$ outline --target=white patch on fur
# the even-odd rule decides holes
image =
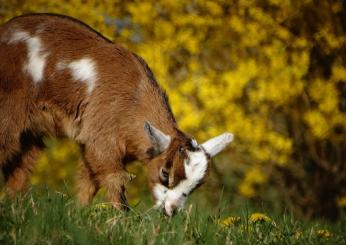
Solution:
[[[11,36],[8,43],[10,44],[15,43],[22,41],[27,41],[30,37],[30,36],[27,32],[21,31],[17,31],[11,34],[13,35]]]
[[[31,37],[27,42],[28,48],[29,50],[28,55],[29,59],[26,66],[26,70],[30,73],[35,83],[42,81],[47,54],[41,54],[42,50],[42,46],[41,41],[38,37]]]
[[[20,42],[25,42],[27,46],[28,54],[28,59],[23,68],[25,72],[26,71],[30,74],[34,82],[36,83],[40,82],[43,78],[43,75],[46,62],[47,53],[43,53],[43,46],[41,41],[39,37],[35,36],[30,36],[27,32],[21,31],[17,31],[12,34],[12,35],[9,41],[9,44]]]
[[[74,61],[68,64],[67,67],[71,70],[73,78],[76,80],[82,81],[86,83],[87,87],[88,93],[91,93],[93,90],[97,79],[97,75],[95,63],[92,59],[88,58],[82,58],[82,59]],[[63,67],[61,63],[60,65],[62,67]]]
[[[188,158],[186,159],[184,163],[186,179],[182,180],[178,185],[171,189],[169,189],[161,184],[157,184],[154,188],[153,192],[156,200],[156,207],[164,207],[167,215],[171,216],[175,208],[181,208],[184,204],[188,196],[193,189],[198,185],[205,175],[208,165],[208,159],[204,151],[201,150],[193,152],[187,151]]]

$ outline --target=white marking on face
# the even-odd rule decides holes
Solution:
[[[191,192],[200,182],[205,176],[208,165],[208,158],[214,156],[224,149],[233,139],[233,134],[229,133],[224,133],[220,135],[209,140],[201,145],[198,145],[195,140],[190,140],[193,147],[200,150],[192,151],[187,151],[187,157],[184,161],[184,164],[186,179],[182,180],[178,185],[171,189],[169,189],[161,184],[157,184],[154,186],[153,193],[156,200],[156,208],[162,208],[163,206],[167,215],[172,216],[173,212],[176,208],[181,209],[188,196]]]
[[[58,62],[56,65],[56,69],[58,70],[62,70],[67,68],[67,64],[64,62]]]
[[[208,158],[203,150],[193,152],[187,151],[188,158],[186,159],[184,163],[186,179],[182,180],[178,185],[171,189],[168,188],[160,184],[156,184],[153,191],[156,201],[156,207],[164,207],[167,214],[170,216],[172,215],[175,208],[181,208],[184,204],[188,196],[194,188],[198,185],[205,175],[208,165]]]
[[[166,195],[168,188],[163,185],[159,184],[156,184],[153,189],[153,194],[156,200],[156,202],[155,206],[158,208],[163,206],[166,198]]]
[[[93,91],[97,78],[96,66],[94,61],[92,59],[88,58],[82,58],[82,59],[71,62],[67,65],[61,62],[57,64],[57,69],[62,69],[66,67],[70,69],[73,77],[76,80],[78,80],[86,83],[88,93],[90,93]]]
[[[196,140],[195,139],[191,139],[191,143],[193,148],[198,148],[198,144]]]
[[[25,42],[27,46],[28,54],[28,59],[23,68],[25,72],[26,71],[30,74],[34,82],[37,83],[41,81],[43,77],[44,70],[46,61],[46,58],[48,54],[43,52],[43,46],[41,41],[39,37],[35,36],[30,36],[27,32],[21,31],[17,31],[12,34],[12,35],[9,41],[9,44],[20,42]]]

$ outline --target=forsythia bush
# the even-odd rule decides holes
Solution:
[[[79,154],[79,148],[77,144],[70,140],[65,139],[61,140],[49,139],[44,142],[47,148],[42,154],[38,160],[35,167],[35,171],[32,177],[32,184],[37,184],[44,183],[55,188],[65,188],[65,184],[67,185],[69,181],[74,181],[76,177],[75,173],[78,166]]]
[[[346,11],[345,1],[279,0],[252,1],[244,0],[226,1],[222,0],[210,1],[143,0],[139,1],[83,0],[50,1],[46,0],[1,0],[0,11],[0,21],[3,22],[16,15],[29,12],[52,12],[70,15],[87,23],[107,37],[129,48],[142,56],[153,70],[158,80],[168,92],[174,112],[182,129],[194,135],[201,141],[227,130],[235,134],[236,140],[231,151],[218,161],[213,170],[223,173],[221,180],[226,187],[232,176],[242,176],[236,186],[235,192],[254,201],[260,201],[271,187],[302,216],[325,216],[336,219],[339,215],[338,200],[346,196],[346,130],[346,41],[344,20]],[[62,161],[45,153],[39,161],[38,168],[57,168],[55,162]],[[32,180],[38,183],[45,177],[39,169]],[[59,146],[68,151],[60,155],[75,154],[74,148]],[[59,178],[52,173],[52,179]]]

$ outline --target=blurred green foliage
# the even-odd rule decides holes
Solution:
[[[295,213],[304,217],[324,216],[333,219],[340,217],[346,193],[346,46],[346,10],[345,1],[339,0],[274,0],[252,1],[242,0],[226,1],[222,0],[210,1],[141,0],[135,1],[93,0],[89,1],[77,0],[52,1],[44,0],[1,0],[0,11],[0,23],[14,16],[30,12],[51,12],[69,15],[82,20],[109,38],[143,56],[153,70],[158,80],[168,92],[173,109],[181,128],[201,141],[224,131],[232,131],[236,136],[234,144],[226,153],[215,160],[208,184],[201,190],[202,200],[213,201],[223,185],[223,196],[233,202],[245,200],[260,204],[264,201],[278,209],[289,206]],[[62,177],[72,179],[71,165],[76,166],[77,150],[74,146],[56,141],[49,141],[47,151],[42,156],[33,177],[33,183],[49,183],[54,187],[60,185]],[[138,199],[138,189],[145,181],[143,177],[132,188],[132,196]],[[131,169],[143,176],[140,164]]]

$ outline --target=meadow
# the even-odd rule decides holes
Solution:
[[[198,206],[196,202],[192,201],[188,203],[185,210],[170,218],[151,208],[144,208],[141,203],[126,213],[117,212],[106,203],[97,200],[93,205],[86,207],[78,207],[72,196],[60,192],[52,191],[46,188],[35,188],[15,200],[4,198],[0,203],[0,244],[346,244],[345,230],[346,226],[345,221],[333,224],[323,221],[300,221],[296,219],[289,213],[285,213],[278,215],[270,214],[268,210],[253,210],[245,205],[238,210],[231,210],[221,201],[215,211],[206,210]]]
[[[133,209],[127,213],[116,212],[99,194],[90,207],[78,207],[72,190],[80,155],[79,145],[68,139],[45,139],[46,148],[38,159],[30,181],[33,187],[24,195],[13,201],[2,195],[3,186],[0,172],[0,245],[5,244],[346,244],[346,24],[346,0],[264,0],[258,1],[236,0],[231,1],[217,0],[144,0],[140,1],[102,0],[0,0],[0,25],[18,15],[30,13],[56,13],[70,16],[85,23],[109,39],[143,57],[150,67],[159,83],[169,96],[172,109],[180,128],[200,142],[226,131],[235,134],[234,142],[221,154],[213,160],[207,182],[189,198],[186,209],[171,219],[151,208],[152,203],[146,185],[146,169],[139,163],[128,166],[128,171],[138,176],[127,189]]]

